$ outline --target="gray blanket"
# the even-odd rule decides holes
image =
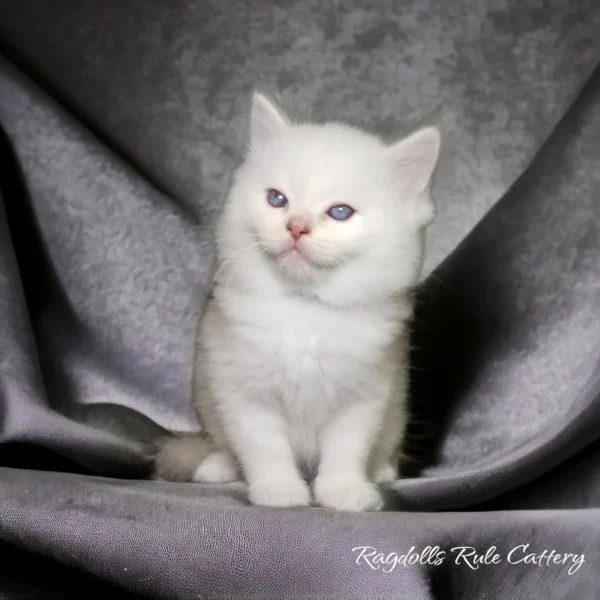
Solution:
[[[102,0],[0,0],[0,466],[0,598],[80,598],[90,594],[181,599],[531,599],[598,598],[600,586],[600,95],[600,4],[595,0],[352,0],[326,3],[319,0]],[[190,403],[190,373],[194,332],[210,279],[211,223],[242,150],[249,93],[254,85],[276,94],[288,111],[318,119],[340,118],[391,136],[423,122],[437,122],[445,132],[445,154],[434,189],[440,214],[428,237],[428,258],[414,329],[412,415],[404,478],[388,487],[385,513],[353,515],[319,509],[277,510],[248,506],[243,485],[168,484],[146,480],[155,441],[168,430],[198,428]]]

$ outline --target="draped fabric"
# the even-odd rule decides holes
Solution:
[[[292,1],[118,0],[0,0],[0,589],[1,598],[78,598],[96,591],[114,597],[299,599],[597,598],[600,569],[600,67],[600,6],[596,1],[516,0]],[[428,254],[413,331],[412,409],[404,477],[386,488],[386,511],[376,514],[335,513],[321,508],[278,510],[248,506],[244,485],[172,484],[148,480],[155,442],[168,431],[198,428],[190,401],[192,353],[197,322],[208,288],[212,262],[211,225],[243,149],[249,94],[254,86],[275,94],[287,110],[303,118],[342,119],[392,137],[424,122],[438,124],[444,132],[444,152],[434,187],[439,216],[427,236]]]

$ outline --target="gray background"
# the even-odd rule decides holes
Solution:
[[[600,6],[595,1],[489,0],[342,2],[77,1],[0,0],[0,466],[0,519],[0,550],[13,561],[0,566],[0,592],[77,598],[107,581],[112,595],[132,592],[163,598],[593,598],[598,585],[600,380],[599,180],[600,135]],[[250,91],[256,85],[274,94],[298,117],[339,118],[393,137],[421,123],[438,123],[445,132],[444,154],[434,189],[440,216],[429,234],[429,256],[414,331],[413,407],[407,476],[389,487],[387,511],[378,515],[334,514],[324,510],[280,511],[248,507],[243,486],[176,485],[144,482],[156,439],[169,428],[190,429],[196,425],[189,401],[192,340],[209,279],[211,223],[242,149]],[[372,545],[389,552],[435,544],[509,548],[528,541],[538,549],[585,553],[587,562],[576,575],[525,566],[473,572],[450,565],[396,570],[388,576],[356,567],[349,552],[356,545]],[[34,580],[29,573],[42,563],[51,569]]]

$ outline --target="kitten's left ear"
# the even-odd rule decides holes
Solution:
[[[403,196],[417,199],[422,206],[424,220],[430,220],[433,216],[433,206],[426,193],[439,157],[441,142],[440,132],[434,127],[427,127],[417,131],[387,147],[386,154],[394,176],[402,188]]]
[[[269,141],[272,137],[284,130],[290,126],[290,121],[283,111],[276,106],[274,102],[261,93],[255,92],[252,98],[251,116],[250,119],[251,124],[250,131],[252,147],[262,145]]]

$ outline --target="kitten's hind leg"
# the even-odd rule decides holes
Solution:
[[[154,467],[154,478],[159,480],[176,481],[193,481],[207,483],[223,483],[239,480],[240,476],[235,459],[228,451],[216,449],[212,439],[205,433],[180,433],[162,441],[158,450]]]
[[[398,467],[395,461],[391,460],[390,461],[382,463],[373,469],[373,481],[378,484],[390,483],[398,479]]]
[[[193,474],[198,466],[214,449],[213,444],[206,434],[198,432],[199,433],[183,433],[175,434],[164,439],[159,442],[154,464],[154,478],[159,480],[174,481],[192,481]]]
[[[192,475],[193,482],[206,483],[227,483],[237,481],[241,479],[237,464],[233,456],[230,452],[222,450],[216,450],[204,458]]]

